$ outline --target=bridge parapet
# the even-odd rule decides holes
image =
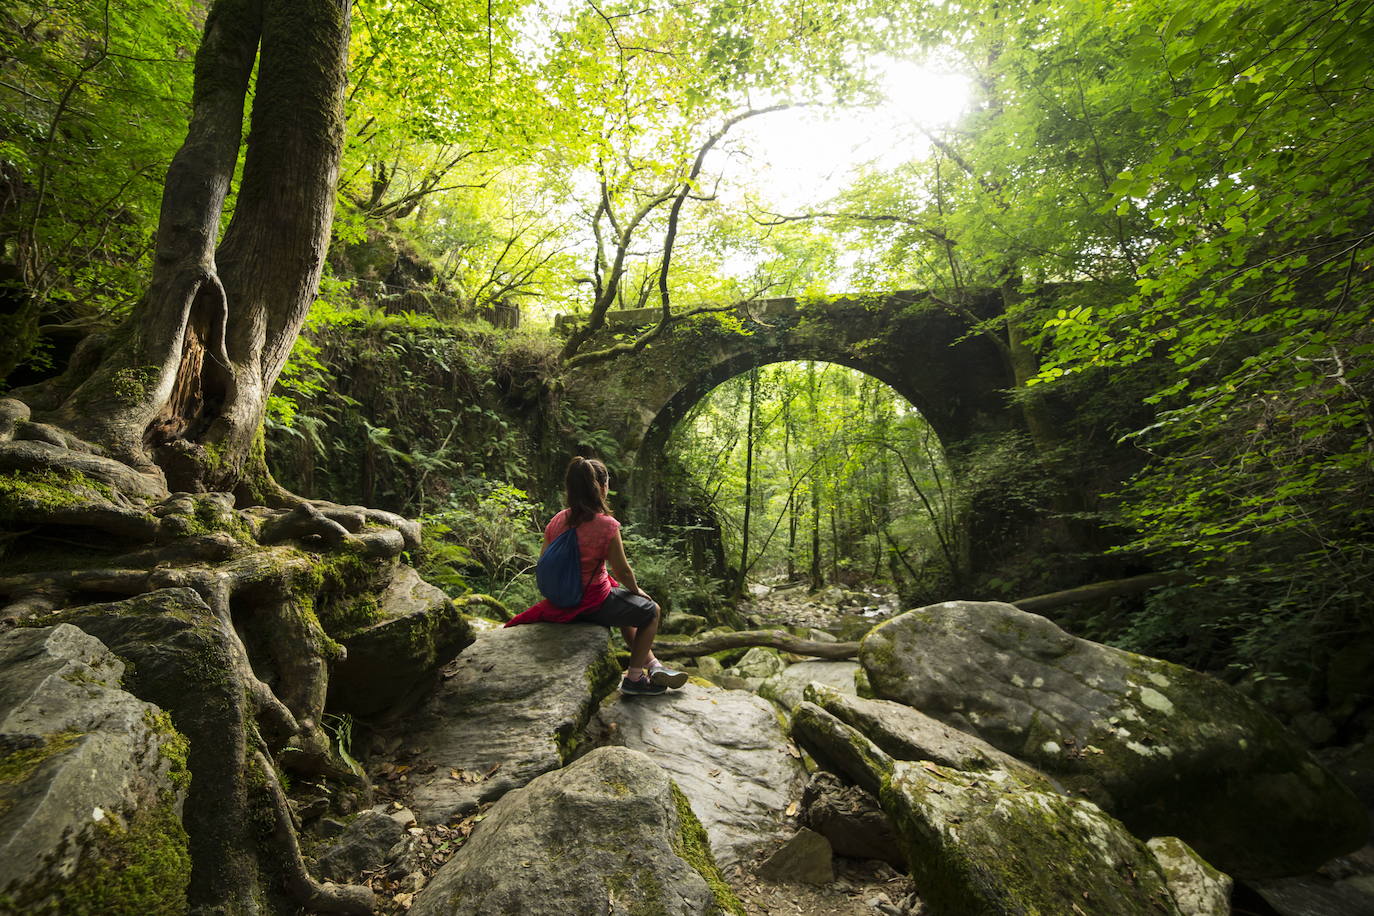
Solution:
[[[810,298],[782,297],[748,300],[738,303],[732,308],[718,313],[734,316],[743,321],[781,319],[804,313],[831,310],[841,311],[858,307],[882,309],[896,303],[909,303],[918,301],[928,294],[915,289],[873,294],[848,294]],[[619,332],[650,327],[658,323],[663,312],[657,306],[644,308],[608,310],[605,316],[606,329]],[[583,316],[561,314],[555,317],[555,328],[561,331]],[[688,311],[699,306],[689,306],[683,311]]]

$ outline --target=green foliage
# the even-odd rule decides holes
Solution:
[[[542,546],[542,529],[535,520],[540,507],[524,491],[512,485],[474,478],[456,482],[446,507],[423,517],[424,547],[416,565],[423,576],[456,596],[471,591],[489,594],[511,607],[532,604],[540,599],[533,580],[533,570]]]
[[[274,394],[266,422],[271,463],[278,480],[300,493],[326,492],[333,498],[417,514],[447,502],[455,481],[480,476],[525,482],[531,473],[530,460],[539,455],[547,424],[568,425],[553,394],[558,373],[553,341],[542,331],[498,332],[484,322],[452,323],[427,315],[408,313],[393,315],[375,309],[342,307],[328,300],[317,301]]]
[[[77,0],[19,0],[0,8],[0,241],[0,281],[16,308],[0,309],[0,377],[26,361],[41,369],[47,365],[52,334],[110,322],[124,313],[141,293],[150,264],[151,240],[157,220],[163,174],[185,130],[193,57],[204,7],[190,0],[135,0],[106,4]]]
[[[829,364],[783,363],[760,368],[756,385],[744,374],[723,384],[704,399],[674,433],[669,449],[685,481],[675,489],[694,494],[721,522],[731,564],[753,577],[768,579],[810,577],[816,586],[828,581],[914,584],[915,580],[957,581],[965,562],[955,536],[957,510],[940,444],[924,420],[888,387],[856,371]]]
[[[724,609],[724,583],[707,575],[690,561],[688,547],[684,540],[685,530],[670,528],[660,537],[636,533],[627,526],[622,532],[622,540],[639,586],[661,604],[667,614],[675,611],[702,615],[713,620],[718,618]]]

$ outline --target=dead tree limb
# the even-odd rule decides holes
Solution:
[[[454,600],[460,608],[488,607],[500,614],[502,620],[510,621],[516,614],[500,601],[492,596],[484,594],[470,594]]]
[[[823,642],[804,639],[781,630],[748,630],[710,636],[699,641],[678,643],[662,640],[655,643],[655,654],[664,658],[678,658],[695,657],[737,648],[768,647],[795,654],[835,660],[854,658],[859,652],[859,642]]]
[[[1046,594],[1016,600],[1010,603],[1024,611],[1039,612],[1077,603],[1135,594],[1164,586],[1181,584],[1191,581],[1195,576],[1184,571],[1158,572],[1122,579],[1104,581]]]

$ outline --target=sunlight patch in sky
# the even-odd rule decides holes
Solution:
[[[864,167],[890,168],[928,154],[931,145],[921,129],[935,130],[952,124],[967,110],[971,96],[970,78],[962,74],[908,61],[890,60],[877,65],[886,101],[874,107],[840,109],[812,107],[788,109],[744,122],[733,135],[721,198],[737,205],[750,201],[783,213],[814,205],[839,193]]]

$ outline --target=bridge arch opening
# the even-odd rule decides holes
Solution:
[[[720,361],[697,375],[658,411],[641,446],[638,468],[646,504],[655,507],[656,523],[693,532],[695,562],[705,562],[733,593],[743,593],[750,583],[803,582],[813,587],[888,588],[906,593],[935,592],[960,574],[953,483],[939,433],[920,408],[921,392],[902,392],[900,376],[852,355],[826,359],[800,358],[796,352],[755,353]]]

